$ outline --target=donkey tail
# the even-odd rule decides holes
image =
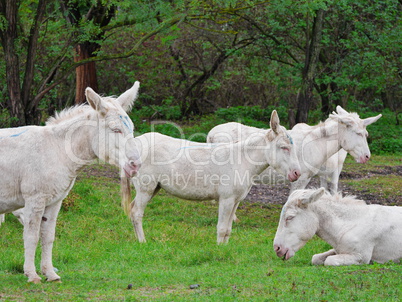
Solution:
[[[130,215],[130,205],[132,200],[131,197],[131,191],[130,178],[125,177],[121,177],[121,204],[124,211],[126,215]]]

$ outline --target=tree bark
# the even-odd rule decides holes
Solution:
[[[0,31],[1,41],[4,51],[6,67],[6,72],[8,96],[8,108],[11,118],[10,126],[20,126],[28,124],[35,124],[39,121],[40,115],[37,109],[38,103],[31,98],[32,94],[32,87],[34,76],[34,67],[39,35],[39,29],[44,17],[46,10],[47,0],[39,0],[34,21],[28,38],[28,46],[21,90],[20,69],[21,67],[17,49],[16,48],[16,41],[18,41],[18,15],[19,1],[11,0],[0,1],[0,13],[6,17],[7,25],[5,29]]]
[[[307,40],[305,65],[302,74],[302,84],[300,92],[297,99],[297,106],[296,123],[306,123],[308,120],[308,114],[313,98],[314,79],[315,77],[316,69],[321,48],[322,30],[323,20],[324,14],[324,10],[320,9],[319,8],[314,19],[311,40],[309,44]]]
[[[76,93],[75,104],[81,104],[86,102],[85,89],[90,86],[94,91],[98,91],[98,86],[96,72],[96,67],[95,62],[91,62],[81,65],[76,68]],[[89,58],[94,57],[91,49],[92,47],[86,43],[82,44],[78,44],[75,48],[76,54],[73,61],[78,62]]]
[[[323,116],[328,116],[328,115],[330,112],[330,99],[328,89],[328,85],[324,83],[319,84],[321,85],[315,85],[315,87],[319,94],[321,98],[321,112]]]
[[[47,0],[39,0],[37,10],[34,22],[31,28],[28,42],[27,59],[26,59],[24,79],[22,86],[22,97],[23,105],[25,109],[25,118],[27,124],[38,124],[40,117],[40,112],[38,112],[38,105],[32,98],[32,86],[34,81],[34,77],[35,69],[34,67],[37,51],[39,35],[39,30],[45,15],[46,10]]]
[[[109,5],[99,0],[94,3],[90,1],[86,3],[69,0],[64,0],[60,2],[61,8],[65,15],[68,22],[74,26],[79,34],[81,24],[90,21],[101,28],[107,26],[115,14],[116,8],[114,5]],[[85,91],[86,87],[90,87],[97,92],[98,88],[96,72],[96,66],[95,62],[90,62],[79,66],[76,69],[76,94],[75,103],[80,104],[86,102]],[[98,43],[93,41],[101,40],[105,32],[101,30],[101,31],[90,38],[92,41],[77,41],[75,48],[76,55],[74,58],[74,62],[79,62],[86,59],[96,57],[96,52],[101,47]]]
[[[5,29],[0,32],[2,44],[4,51],[6,67],[7,88],[9,97],[8,102],[8,107],[11,117],[11,126],[18,126],[25,125],[25,118],[24,109],[22,103],[22,99],[20,82],[19,71],[19,58],[15,46],[15,42],[18,37],[17,28],[17,23],[18,3],[14,0],[7,0],[5,1],[0,1],[0,7],[2,15],[4,15],[7,21]]]

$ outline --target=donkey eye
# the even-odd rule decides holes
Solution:
[[[122,131],[119,129],[113,129],[111,130],[115,133],[122,134]]]
[[[286,227],[289,223],[294,217],[295,216],[289,216],[287,217],[286,217],[285,221],[285,225]]]
[[[290,150],[288,147],[284,146],[283,146],[280,148],[284,151],[289,152]]]

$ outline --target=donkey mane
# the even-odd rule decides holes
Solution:
[[[334,195],[334,201],[339,203],[348,204],[353,204],[357,205],[359,204],[366,205],[366,202],[357,198],[356,196],[352,195],[347,195],[343,197],[341,193],[338,193]]]
[[[79,104],[81,105],[76,105],[69,108],[64,109],[60,112],[56,112],[54,116],[53,117],[49,117],[47,121],[46,120],[46,125],[54,125],[59,124],[74,117],[78,116],[87,111],[91,108],[88,104]]]
[[[333,111],[325,121],[321,121],[316,125],[310,126],[310,129],[313,130],[324,126],[326,122],[333,121],[338,121],[336,120],[340,117],[346,118],[347,117],[354,120],[360,118],[358,114],[354,112],[349,112],[348,115],[339,115],[338,113],[334,112]]]
[[[351,205],[366,205],[366,201],[358,199],[354,195],[350,195],[342,196],[342,192],[338,192],[333,195],[328,191],[326,190],[323,196],[322,195],[322,200],[328,203],[340,204]],[[294,199],[294,203],[297,203],[299,198],[303,198],[306,194],[309,195],[313,191],[319,189],[314,187],[310,189],[298,190],[297,190],[291,193],[290,195],[296,196]]]
[[[312,126],[307,130],[297,130],[303,132],[310,133],[314,138],[326,137],[332,134],[326,130],[331,129],[327,127],[330,122],[335,122],[339,123],[339,119],[340,117],[344,120],[354,121],[356,123],[360,123],[359,115],[358,114],[353,112],[348,114],[349,115],[340,115],[335,112],[333,112],[325,121],[321,121],[316,125]],[[318,134],[317,129],[321,129],[319,133]]]
[[[360,118],[358,114],[354,112],[350,112],[346,115],[339,114],[335,112],[332,112],[329,116],[327,120],[337,120],[339,118],[352,120],[358,123],[360,122]]]
[[[366,202],[363,200],[357,199],[357,197],[353,195],[348,195],[344,196],[343,197],[341,192],[338,192],[333,195],[331,195],[331,193],[327,191],[325,191],[325,193],[323,197],[328,202],[337,204],[354,205],[366,205]]]

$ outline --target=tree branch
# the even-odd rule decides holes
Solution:
[[[24,77],[22,91],[22,101],[25,108],[30,107],[32,108],[29,103],[31,89],[33,81],[34,73],[34,64],[36,56],[39,34],[39,29],[42,23],[45,14],[47,1],[45,0],[40,0],[37,9],[34,22],[30,30],[29,40],[28,45],[27,59]]]
[[[274,36],[267,33],[255,22],[249,18],[243,15],[239,15],[241,18],[248,22],[253,26],[264,36],[268,38],[273,41],[276,45],[281,46],[283,46],[283,44]],[[294,62],[299,63],[299,61],[289,50],[285,48],[285,51],[288,55]]]
[[[181,22],[185,19],[187,15],[181,14],[166,21],[162,23],[155,29],[148,33],[139,40],[130,50],[125,53],[113,55],[109,55],[94,57],[84,60],[77,62],[71,66],[68,70],[70,71],[81,65],[91,62],[95,62],[107,60],[127,58],[134,55],[135,53],[142,44],[144,42],[153,36],[166,29],[176,24]]]
[[[35,96],[34,101],[35,104],[38,104],[43,97],[52,89],[58,85],[72,72],[79,66],[91,62],[126,58],[134,55],[135,53],[142,44],[144,42],[154,35],[157,34],[165,29],[183,21],[187,15],[181,14],[162,23],[155,29],[144,36],[127,52],[122,54],[101,56],[99,57],[94,57],[84,60],[75,63],[68,67],[61,76],[50,85],[44,88],[47,82],[43,82],[40,92]],[[60,59],[59,64],[64,60],[64,56]],[[59,67],[55,64],[54,71]],[[55,73],[50,73],[47,79],[53,74]]]

